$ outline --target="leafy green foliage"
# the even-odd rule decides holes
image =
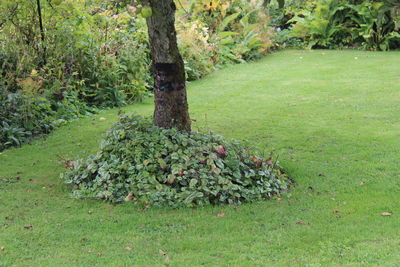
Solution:
[[[137,116],[122,116],[120,121],[110,130],[101,145],[100,151],[95,155],[75,161],[72,168],[61,176],[68,184],[72,185],[73,193],[76,197],[92,197],[118,203],[124,199],[157,206],[170,206],[174,207],[213,204],[227,204],[249,202],[266,199],[279,194],[287,189],[287,178],[278,165],[270,159],[265,159],[251,152],[248,148],[236,141],[227,141],[221,136],[209,134],[179,132],[175,129],[164,129],[154,126],[150,121]]]
[[[193,0],[182,3],[178,11],[177,30],[179,47],[186,64],[186,71],[189,80],[194,80],[200,78],[214,70],[216,67],[234,63],[241,63],[258,58],[268,53],[270,49],[273,45],[271,39],[273,34],[272,29],[269,25],[269,17],[266,13],[264,2],[260,0],[254,1],[235,0],[207,1]]]
[[[399,48],[400,34],[398,24],[398,11],[399,5],[392,1],[347,1],[319,0],[317,1],[309,1],[307,5],[295,12],[295,14],[287,23],[292,24],[292,36],[303,39],[310,48],[323,48],[360,47],[371,50],[386,50]]]
[[[43,97],[24,95],[17,93],[13,93],[5,94],[0,91],[0,151],[12,146],[19,146],[24,143],[39,135],[48,133],[54,129],[70,120],[80,117],[94,111],[80,102],[72,95],[66,95],[64,100],[53,102]]]
[[[21,82],[31,77],[31,73],[35,71],[36,79],[41,81],[35,86],[35,90],[41,92],[50,92],[61,95],[65,91],[73,91],[78,93],[79,100],[93,106],[104,107],[121,106],[125,104],[141,101],[146,92],[150,78],[149,66],[150,60],[145,21],[134,13],[130,13],[127,9],[114,8],[112,3],[100,1],[41,1],[45,34],[45,40],[41,40],[42,34],[39,28],[36,1],[25,0],[16,2],[8,0],[0,3],[0,14],[3,19],[0,23],[0,76],[5,90],[12,92],[26,89]]]

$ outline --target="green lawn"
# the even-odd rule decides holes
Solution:
[[[188,93],[192,118],[197,120],[193,128],[203,131],[212,130],[225,136],[248,140],[261,149],[278,153],[282,164],[297,183],[290,193],[281,200],[274,200],[239,206],[211,207],[192,209],[156,209],[142,210],[130,204],[112,205],[100,201],[71,199],[67,188],[58,177],[63,168],[60,159],[86,155],[96,151],[100,139],[117,119],[117,110],[104,111],[95,116],[76,121],[56,131],[46,138],[0,154],[0,266],[167,266],[322,266],[398,266],[400,261],[400,52],[320,51],[284,51],[269,56],[255,63],[233,66],[217,72],[202,80],[190,84]],[[144,103],[124,108],[129,113],[151,114],[152,108],[151,99]],[[20,181],[8,183],[3,179],[21,176]],[[381,212],[392,212],[393,216],[381,216]],[[226,216],[215,216],[222,211]]]

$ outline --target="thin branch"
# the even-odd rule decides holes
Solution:
[[[42,56],[43,62],[42,62],[44,66],[46,63],[46,47],[44,43],[45,41],[45,34],[43,25],[42,14],[41,9],[40,0],[37,0],[37,7],[39,23],[40,30],[42,43],[43,49],[43,54]]]
[[[180,0],[177,0],[179,4],[184,11],[187,15],[187,16],[191,16],[191,15],[185,8]]]

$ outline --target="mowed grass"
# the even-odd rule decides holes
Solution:
[[[0,153],[0,211],[0,266],[247,266],[399,266],[400,259],[400,52],[379,53],[354,51],[304,51],[288,50],[271,55],[255,63],[233,66],[217,72],[202,80],[190,84],[188,93],[192,118],[196,120],[192,128],[202,131],[212,130],[228,137],[246,139],[263,151],[274,151],[297,185],[284,198],[239,206],[207,207],[192,209],[141,209],[131,204],[111,205],[100,201],[71,199],[67,186],[58,178],[63,169],[60,159],[81,157],[96,152],[99,142],[107,129],[118,119],[117,110],[104,111],[95,116],[76,121],[54,132],[45,139]],[[126,112],[150,115],[153,107],[150,99],[144,103],[123,108]],[[6,183],[3,179],[17,177],[21,180],[14,183]],[[380,216],[384,212],[391,212],[392,216]],[[226,216],[215,216],[223,211]]]

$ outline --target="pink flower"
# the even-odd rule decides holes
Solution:
[[[132,6],[128,6],[128,8],[131,12],[136,13],[137,11],[137,9],[136,8]]]

